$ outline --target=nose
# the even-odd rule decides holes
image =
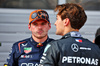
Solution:
[[[38,25],[38,28],[41,29],[42,27],[42,25]]]
[[[56,22],[54,24],[56,27]]]

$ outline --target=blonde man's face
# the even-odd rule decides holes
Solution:
[[[51,24],[47,24],[49,23],[43,20],[39,20],[35,22],[33,22],[30,26],[29,24],[29,29],[32,33],[32,36],[39,39],[46,37],[47,37],[48,33],[48,31],[51,27]]]

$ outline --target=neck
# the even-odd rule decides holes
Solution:
[[[79,31],[78,29],[69,28],[71,29],[66,28],[64,31],[63,36],[68,33],[74,31],[80,32]],[[66,31],[66,29],[67,29],[67,30]]]
[[[35,41],[39,43],[42,43],[46,41],[48,37],[49,36],[46,36],[42,38],[38,38],[34,36],[31,37],[35,40],[33,41]]]

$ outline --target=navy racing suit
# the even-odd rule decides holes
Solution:
[[[42,42],[43,46],[37,47],[37,45],[38,43],[34,41],[32,37],[30,38],[28,38],[24,40],[17,42],[13,44],[11,54],[10,52],[9,56],[7,60],[8,66],[38,66],[40,61],[40,59],[44,50],[45,47],[47,43],[53,40],[54,39],[52,39],[48,37],[46,41],[43,43]]]
[[[61,38],[61,39],[53,41],[48,44],[47,45],[45,48],[43,55],[41,58],[40,62],[40,66],[100,66],[100,51],[99,47],[95,44],[94,44],[90,41],[80,36],[82,35],[78,32],[71,32],[69,33],[68,33]]]

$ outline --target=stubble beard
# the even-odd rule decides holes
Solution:
[[[40,35],[39,36],[37,32],[32,35],[38,39],[41,39],[47,36],[47,34],[43,34],[42,36],[42,34]]]

